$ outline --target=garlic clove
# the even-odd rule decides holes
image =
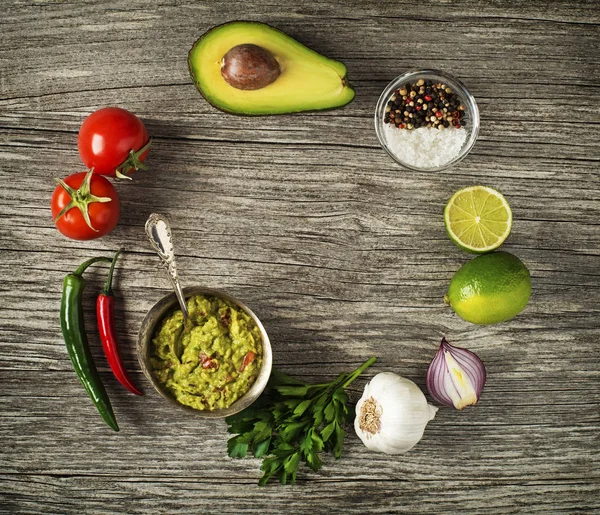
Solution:
[[[423,436],[426,424],[435,417],[438,408],[432,405],[427,403],[425,397],[421,398],[408,390],[405,393],[406,398],[414,400],[405,404],[399,409],[389,409],[384,412],[381,421],[381,432],[384,442],[380,447],[384,448],[388,445],[395,449],[395,452],[387,450],[382,451],[391,454],[397,454],[406,452],[411,449],[420,441]],[[402,426],[403,431],[399,433],[395,429]]]

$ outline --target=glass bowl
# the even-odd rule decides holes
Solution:
[[[478,106],[474,98],[459,80],[447,74],[437,70],[420,70],[406,73],[397,77],[386,86],[377,103],[374,120],[376,133],[381,145],[392,158],[405,168],[416,171],[440,171],[450,167],[462,160],[471,150],[478,136],[480,122]],[[386,124],[384,120],[387,104],[395,90],[399,89],[407,83],[414,83],[420,79],[440,82],[451,88],[453,93],[458,97],[465,108],[463,118],[467,135],[466,139],[457,155],[448,162],[432,168],[420,168],[404,161],[401,156],[394,152],[388,143],[384,128]]]
[[[195,295],[204,295],[223,298],[242,309],[254,320],[261,334],[263,349],[263,363],[254,383],[246,393],[227,408],[215,410],[198,410],[180,403],[157,381],[152,372],[152,365],[150,359],[153,347],[152,341],[156,330],[163,318],[179,306],[175,293],[170,293],[159,300],[149,311],[143,321],[139,331],[137,346],[138,358],[142,371],[157,392],[172,405],[204,418],[224,418],[241,411],[252,404],[260,396],[267,384],[272,370],[272,352],[269,338],[262,324],[256,315],[243,303],[237,299],[223,292],[207,288],[197,286],[182,289],[186,298]]]

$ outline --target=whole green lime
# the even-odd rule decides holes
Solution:
[[[448,291],[444,299],[460,317],[469,322],[484,325],[498,323],[511,319],[524,309],[530,297],[531,291],[531,283],[530,274],[527,268],[519,258],[507,252],[494,252],[476,257],[461,267],[452,278]]]

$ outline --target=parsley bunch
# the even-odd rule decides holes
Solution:
[[[251,406],[237,414],[227,417],[228,432],[238,434],[227,441],[228,453],[231,458],[243,458],[249,453],[258,458],[264,458],[260,469],[264,472],[258,484],[263,487],[274,476],[283,484],[295,482],[298,467],[301,459],[312,471],[318,471],[322,465],[320,452],[332,452],[336,458],[341,458],[345,432],[342,426],[353,419],[355,410],[347,404],[349,400],[345,390],[363,371],[374,363],[377,358],[373,357],[352,372],[340,374],[333,382],[311,385],[298,381],[278,371],[273,370],[266,392]]]

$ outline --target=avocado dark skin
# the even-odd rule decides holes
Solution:
[[[241,90],[255,90],[260,89],[274,82],[279,76],[281,72],[279,64],[273,55],[265,49],[257,45],[251,44],[241,44],[234,47],[225,54],[222,61],[221,74],[225,81],[232,86]]]

